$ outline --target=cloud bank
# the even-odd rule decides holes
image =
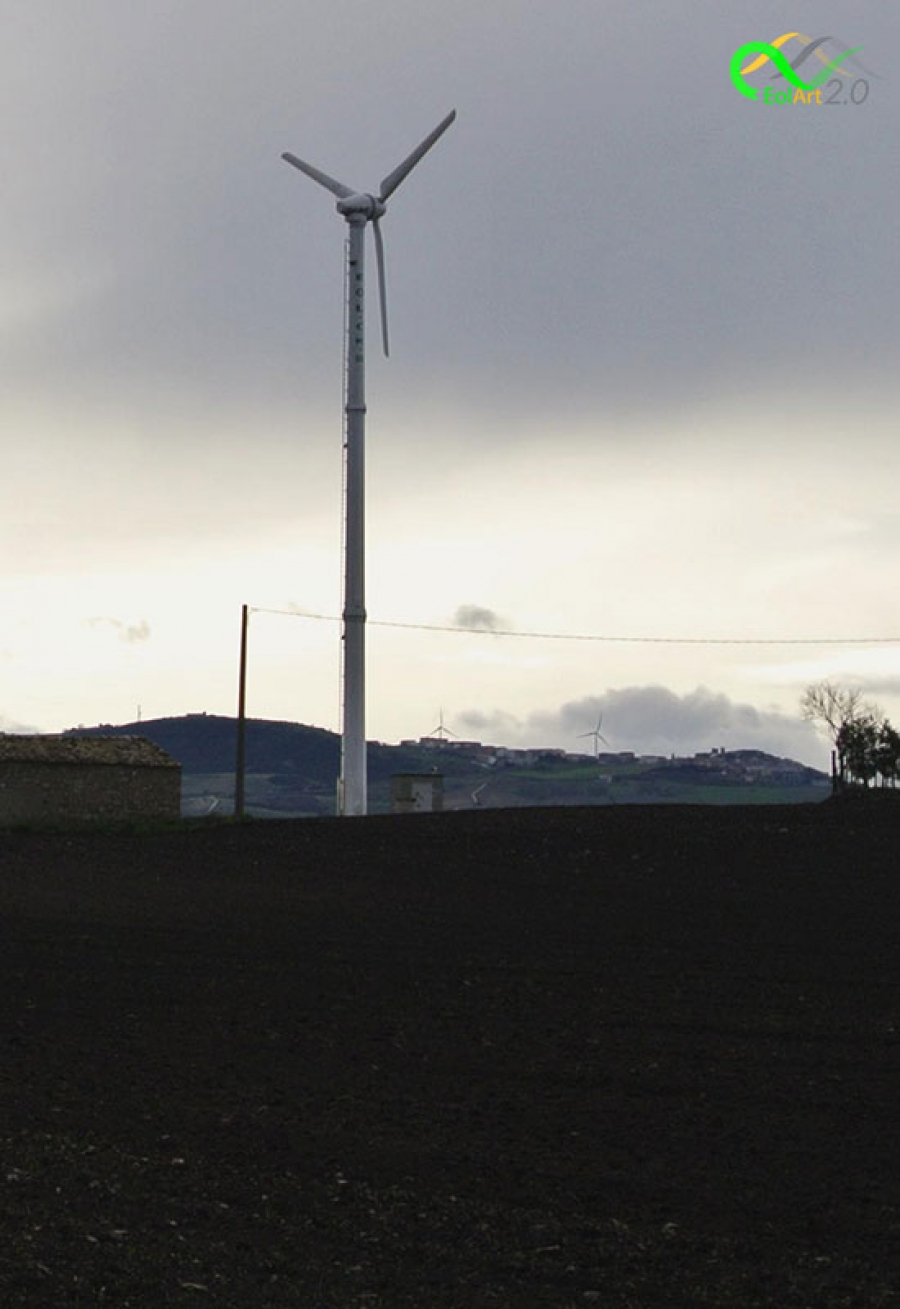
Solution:
[[[40,734],[38,729],[32,726],[24,724],[19,721],[0,712],[0,735],[10,734],[13,735],[33,735]]]
[[[578,753],[577,737],[594,728],[602,712],[604,733],[612,750],[633,751],[638,754],[688,755],[713,748],[758,749],[823,767],[826,757],[825,743],[811,724],[774,710],[762,710],[702,687],[681,695],[659,684],[607,690],[604,694],[567,702],[554,711],[534,712],[523,719],[499,710],[488,712],[469,710],[458,715],[464,729],[494,743],[564,748]]]

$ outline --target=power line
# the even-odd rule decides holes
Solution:
[[[679,637],[584,634],[526,631],[461,625],[431,624],[388,620],[368,619],[368,625],[386,628],[525,639],[606,643],[621,643],[659,645],[754,646],[803,646],[900,645],[900,637],[735,638],[719,637]],[[288,610],[251,606],[251,612],[269,613],[316,621],[339,623],[340,617],[297,610]]]

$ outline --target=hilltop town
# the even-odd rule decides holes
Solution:
[[[554,748],[517,748],[489,745],[474,741],[444,738],[433,735],[399,742],[402,748],[415,748],[439,755],[463,757],[487,767],[535,768],[542,764],[553,765],[562,761],[584,765],[591,764],[610,769],[610,778],[627,766],[640,766],[645,781],[657,775],[670,779],[675,773],[684,781],[694,777],[708,784],[717,781],[734,784],[805,785],[828,780],[826,774],[796,761],[775,756],[756,749],[730,750],[715,748],[689,756],[640,754],[630,751],[571,752]]]

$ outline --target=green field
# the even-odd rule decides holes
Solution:
[[[444,776],[444,806],[449,809],[582,805],[670,804],[755,805],[817,803],[831,794],[827,786],[777,786],[758,784],[732,785],[641,781],[642,766],[625,766],[609,780],[601,782],[595,766],[465,771],[458,768],[459,760],[453,761],[457,768]],[[334,790],[320,782],[309,783],[295,774],[249,774],[245,782],[245,812],[261,817],[326,816],[334,812]],[[233,812],[234,778],[232,773],[184,774],[182,787],[183,809],[187,816],[227,815]],[[369,783],[370,812],[388,812],[390,805],[389,780],[379,780]]]

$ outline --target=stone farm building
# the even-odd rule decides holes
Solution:
[[[172,819],[180,816],[181,765],[153,742],[138,736],[125,737],[38,735],[0,735],[0,826],[65,822],[115,822],[139,819]]]

